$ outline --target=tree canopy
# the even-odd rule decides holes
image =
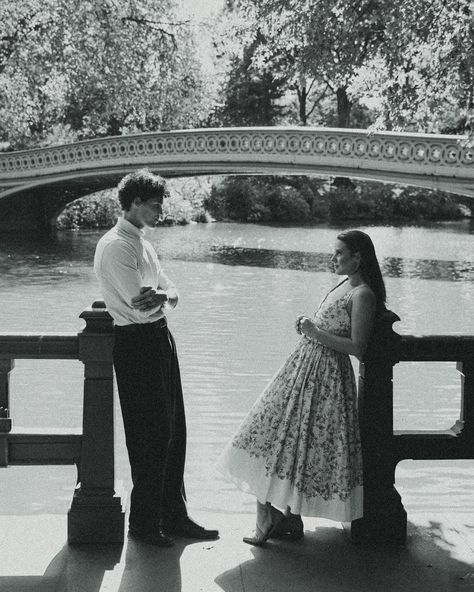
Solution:
[[[461,133],[472,129],[474,94],[474,33],[472,0],[244,0],[226,0],[220,20],[194,25],[176,0],[5,0],[0,5],[0,147],[12,149],[100,136],[211,125],[270,125],[290,123]],[[201,43],[204,38],[212,38],[216,60],[211,71]]]
[[[318,104],[326,108],[326,119],[341,127],[350,126],[360,121],[360,106],[369,105],[373,112],[370,123],[379,127],[439,131],[449,127],[463,132],[472,117],[474,44],[473,4],[470,0],[346,0],[235,0],[230,7],[241,15],[240,27],[235,31],[246,48],[260,37],[266,40],[254,49],[253,66],[263,71],[283,68],[287,82],[287,91],[297,97],[300,122],[304,125],[311,122],[311,113]],[[336,111],[336,121],[330,114]]]
[[[0,141],[8,142],[14,147],[54,141],[142,131],[196,126],[207,114],[210,108],[213,84],[208,80],[195,51],[194,34],[187,21],[177,19],[173,0],[103,0],[99,3],[85,0],[4,0],[0,7]]]

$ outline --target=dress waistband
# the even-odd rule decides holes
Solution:
[[[115,325],[115,330],[117,331],[132,332],[136,332],[151,329],[159,329],[167,327],[167,321],[164,316],[156,321],[149,323],[130,324],[121,326],[119,325]]]

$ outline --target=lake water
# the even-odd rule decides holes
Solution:
[[[327,268],[335,237],[342,227],[313,227],[295,228],[219,223],[155,229],[149,233],[168,275],[176,282],[180,293],[179,307],[169,315],[169,324],[178,344],[188,420],[187,490],[191,508],[227,512],[253,512],[254,500],[238,492],[212,470],[216,458],[258,395],[298,341],[292,325],[298,313],[311,314],[338,278]],[[385,226],[360,227],[373,237],[386,280],[389,307],[401,317],[395,328],[400,334],[474,334],[474,223],[466,222],[405,227]],[[0,332],[80,332],[84,322],[77,316],[100,296],[92,268],[95,244],[104,231],[60,233],[48,239],[10,236],[0,236]],[[18,361],[11,375],[11,412],[15,427],[81,426],[82,364],[71,361]],[[395,367],[395,429],[446,429],[459,417],[460,377],[452,363],[404,363]],[[408,509],[436,504],[440,509],[473,508],[474,461],[405,462],[397,470],[397,486]],[[70,504],[76,478],[74,467],[8,468],[0,477],[0,513],[66,512]],[[117,404],[116,474],[127,489],[129,474],[120,415]]]

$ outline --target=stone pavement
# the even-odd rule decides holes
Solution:
[[[0,592],[269,592],[455,592],[474,591],[474,515],[460,511],[448,514],[432,509],[412,512],[407,508],[409,515],[409,535],[406,547],[393,549],[357,546],[352,543],[345,529],[340,524],[318,519],[305,519],[305,539],[299,542],[269,541],[263,549],[244,544],[241,539],[252,530],[253,517],[250,513],[192,512],[193,517],[204,525],[221,529],[221,539],[210,542],[178,541],[174,548],[162,549],[127,540],[124,545],[88,545],[68,546],[66,542],[66,516],[57,514],[23,515],[0,515]]]

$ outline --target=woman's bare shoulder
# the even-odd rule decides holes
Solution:
[[[363,284],[354,289],[352,296],[352,300],[362,303],[367,303],[367,304],[375,302],[376,298],[375,294],[371,288],[367,284]]]

